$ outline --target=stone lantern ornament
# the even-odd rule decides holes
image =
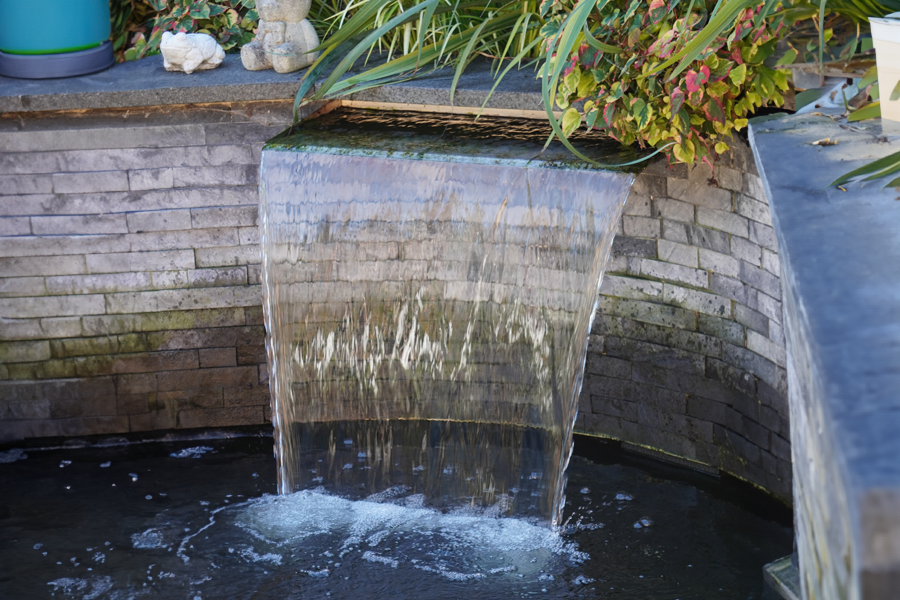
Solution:
[[[310,51],[319,46],[319,38],[311,23],[307,19],[312,0],[257,0],[256,9],[260,17],[256,36],[252,42],[243,46],[241,50],[242,65],[248,70],[262,70],[272,68],[279,73],[290,73],[311,65],[319,55]]]

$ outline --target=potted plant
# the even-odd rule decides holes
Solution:
[[[875,53],[877,70],[878,88],[884,92],[880,105],[881,118],[893,121],[900,121],[900,100],[896,91],[900,78],[900,13],[892,13],[883,18],[869,18]]]
[[[0,0],[0,75],[30,79],[66,77],[87,74],[108,68],[114,61],[112,45],[110,41],[110,13],[108,0]]]

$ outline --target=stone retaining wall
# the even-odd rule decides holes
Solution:
[[[591,338],[576,430],[622,440],[667,456],[684,458],[695,467],[720,469],[760,485],[789,503],[791,496],[791,463],[779,257],[767,201],[748,145],[738,141],[712,172],[708,166],[670,168],[657,160],[638,177],[628,201],[601,291],[600,303]]]
[[[263,423],[270,418],[259,279],[257,170],[261,145],[291,120],[288,101],[200,106],[0,115],[0,440]],[[786,499],[790,497],[790,466],[778,254],[765,198],[747,146],[738,142],[732,156],[717,166],[712,186],[709,167],[671,169],[657,161],[638,178],[621,222],[592,335],[577,430],[621,440],[743,477]]]
[[[264,103],[91,112],[7,114],[0,121],[0,366],[0,439],[264,423],[270,418],[261,304],[258,234],[258,168],[262,143],[290,122],[290,104]]]

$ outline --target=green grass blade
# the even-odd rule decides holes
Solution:
[[[396,76],[414,69],[418,59],[417,54],[411,53],[377,66],[365,72],[349,77],[334,84],[325,94],[330,98],[336,97],[354,91],[358,91],[358,86],[380,79]],[[448,40],[443,40],[440,49],[436,43],[423,48],[422,53],[423,60],[427,63],[439,59],[443,52],[451,53],[464,47],[468,42],[475,30],[471,29],[455,35]],[[501,31],[516,18],[515,14],[494,19],[489,32]]]
[[[724,31],[730,27],[738,13],[752,4],[755,0],[725,0],[721,8],[714,18],[710,19],[709,23],[700,31],[691,40],[684,48],[657,67],[654,73],[659,74],[680,60],[681,61],[668,79],[670,80],[679,74]]]
[[[880,101],[874,101],[856,110],[848,116],[848,121],[855,122],[867,119],[879,117],[881,116]]]
[[[590,46],[605,53],[615,54],[619,54],[623,52],[623,49],[601,42],[594,37],[586,23],[584,24],[584,35],[586,43]]]
[[[311,52],[323,51],[330,46],[333,46],[353,37],[369,27],[377,14],[390,0],[368,0],[360,11],[353,16],[353,18],[343,23],[338,31],[326,41],[315,48]]]
[[[879,159],[847,173],[838,178],[826,187],[831,187],[844,184],[855,178],[890,168],[900,162],[900,151]]]
[[[767,0],[762,10],[758,13],[754,19],[754,27],[759,27],[763,20],[771,14],[779,0]]]
[[[304,102],[305,97],[322,75],[333,65],[339,61],[346,51],[360,40],[352,38],[346,40],[339,44],[328,47],[310,67],[302,78],[300,87],[296,95],[293,107],[294,121],[298,121],[298,112],[299,108]]]
[[[420,14],[419,26],[418,31],[418,36],[416,46],[418,53],[417,68],[421,61],[421,51],[423,46],[426,28],[426,24],[430,24],[434,15],[434,13],[439,4],[435,3],[427,9],[424,13]]]
[[[508,34],[508,38],[505,46],[499,56],[501,61],[506,57],[513,45],[520,27],[523,28],[523,34],[526,27],[527,29],[527,23],[529,14],[523,14],[518,19]],[[502,63],[497,65],[497,73],[499,73]],[[492,67],[492,75],[494,73]]]
[[[521,61],[533,48],[536,45],[542,41],[541,37],[537,37],[513,58],[503,71],[496,77],[493,85],[481,107],[476,118],[480,117],[483,111],[495,90],[508,72],[515,66],[521,63]]]
[[[824,49],[825,43],[824,34],[824,25],[825,11],[827,0],[820,0],[818,19],[819,46],[818,51],[818,60],[820,76],[824,76]],[[821,82],[824,83],[824,78]]]
[[[361,42],[348,52],[314,95],[313,99],[319,99],[330,90],[337,82],[353,65],[357,59],[381,38],[384,34],[414,17],[421,12],[440,0],[426,0],[426,1],[398,14],[389,20],[385,24],[369,33]]]
[[[870,176],[863,179],[863,181],[871,181],[875,180],[891,175],[900,171],[900,159],[894,165],[890,167],[877,172]]]
[[[546,50],[542,82],[542,98],[547,116],[552,129],[551,135],[546,143],[545,148],[550,145],[555,135],[574,154],[583,160],[596,165],[596,161],[589,159],[575,149],[565,136],[553,112],[553,100],[549,95],[556,92],[559,76],[562,71],[574,45],[575,37],[572,33],[573,29],[580,32],[586,22],[593,4],[590,0],[586,0],[579,3],[566,19],[563,24],[563,34]],[[557,51],[557,60],[552,73],[550,69],[550,59],[555,47]]]
[[[458,58],[458,62],[455,70],[450,89],[450,103],[452,107],[458,81],[467,65],[469,64],[470,60],[469,58],[475,45],[480,39],[480,34],[492,19],[487,19],[482,22],[475,30],[465,47]]]

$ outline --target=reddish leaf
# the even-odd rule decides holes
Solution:
[[[651,23],[656,24],[660,22],[664,18],[668,11],[668,9],[665,0],[652,0],[649,7],[649,14]]]
[[[611,127],[612,125],[615,113],[615,103],[610,103],[606,105],[603,111],[603,121],[607,127]]]
[[[705,113],[710,120],[724,124],[726,120],[725,114],[721,104],[716,98],[710,98],[705,107]]]
[[[707,66],[703,65],[698,72],[692,70],[688,72],[685,80],[688,93],[691,94],[701,89],[702,86],[708,82],[710,74],[710,70]]]
[[[684,104],[685,98],[683,91],[679,88],[677,88],[670,94],[670,114],[674,117],[678,112]]]

